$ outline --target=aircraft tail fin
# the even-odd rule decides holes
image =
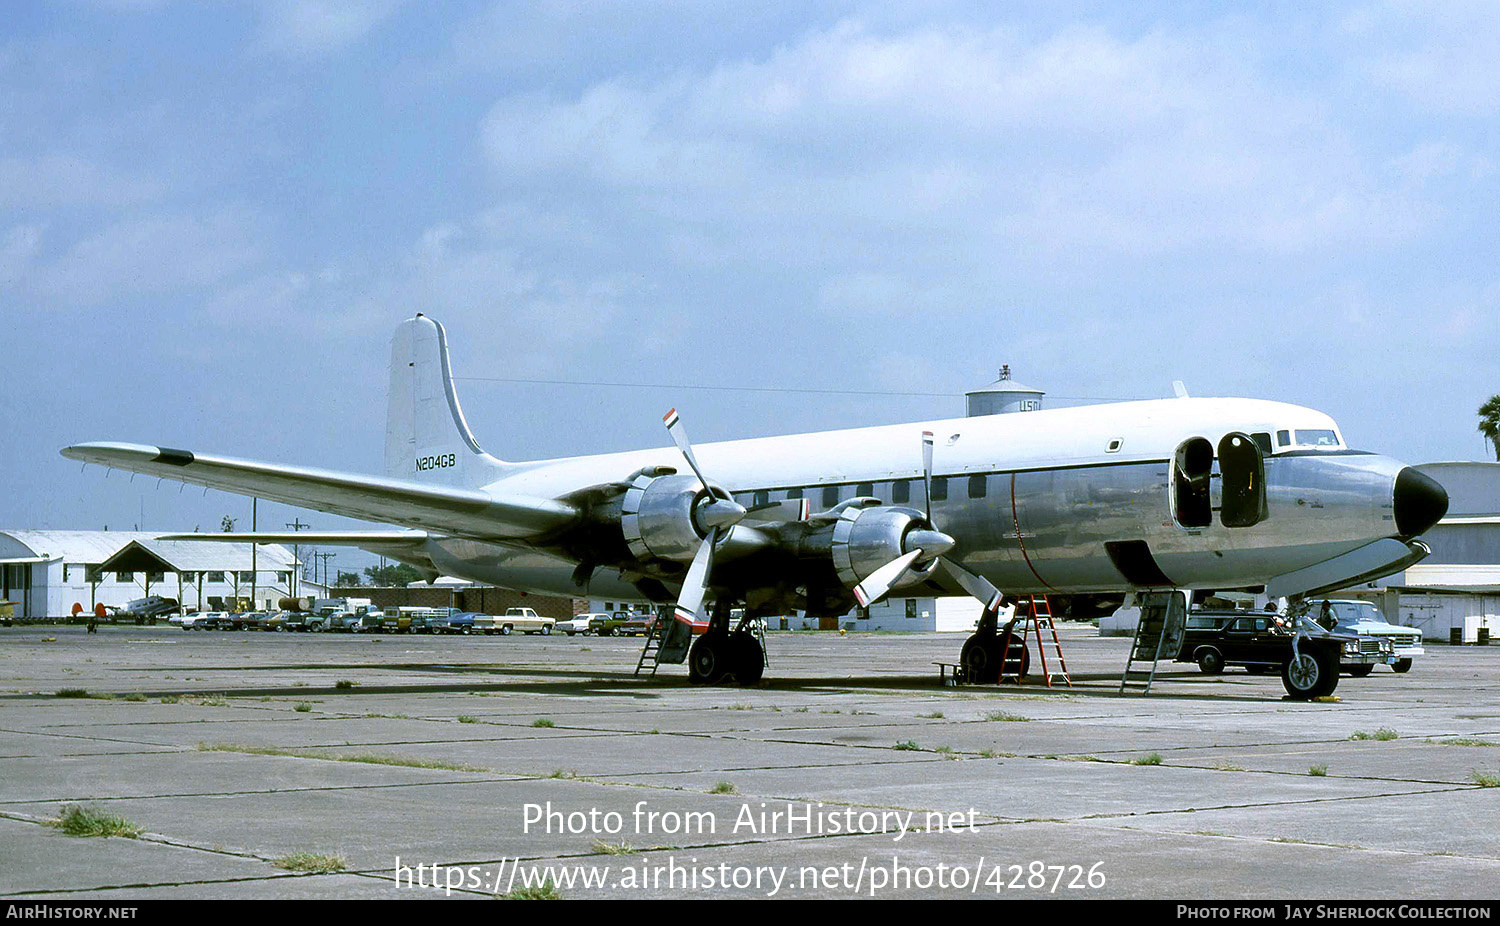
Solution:
[[[420,314],[401,323],[393,336],[384,467],[386,476],[461,488],[477,488],[503,475],[505,464],[481,449],[466,421],[455,391],[445,332],[439,322]]]

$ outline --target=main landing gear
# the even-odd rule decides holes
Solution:
[[[730,601],[715,602],[708,630],[694,642],[688,656],[690,683],[704,685],[715,684],[732,677],[741,685],[754,685],[761,679],[765,666],[765,653],[761,642],[751,628],[753,620],[748,609],[736,628],[730,629]]]
[[[965,680],[971,683],[994,683],[998,681],[1004,658],[1010,658],[1012,671],[1018,654],[1020,662],[1019,675],[1023,678],[1029,671],[1029,652],[1020,635],[1013,631],[1014,620],[1001,628],[998,624],[998,610],[986,609],[981,616],[976,632],[967,639],[961,651],[960,664]],[[1007,637],[1010,644],[1007,654]]]

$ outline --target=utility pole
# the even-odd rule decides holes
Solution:
[[[252,566],[251,593],[252,611],[256,606],[256,601],[258,576],[258,566],[257,562],[258,546],[252,540]],[[258,498],[252,498],[252,533],[258,529]]]
[[[326,589],[331,588],[329,581],[329,568],[327,564],[328,560],[336,557],[337,553],[319,553],[313,555],[322,560],[323,574],[323,584]]]
[[[293,547],[294,561],[292,573],[292,581],[289,588],[290,596],[294,598],[298,597],[297,589],[302,563],[300,552],[300,544],[294,543]],[[285,523],[286,527],[296,532],[311,528],[310,524],[302,523],[299,518],[294,518],[294,522]]]

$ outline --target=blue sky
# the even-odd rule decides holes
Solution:
[[[1474,410],[1500,388],[1497,217],[1500,7],[1490,3],[1243,4],[1227,14],[1201,4],[615,3],[191,2],[8,2],[0,40],[0,507],[4,527],[211,529],[226,512],[248,524],[248,501],[68,464],[55,450],[80,440],[119,439],[362,471],[379,470],[389,332],[418,310],[447,325],[466,412],[487,449],[511,460],[666,444],[659,416],[675,404],[699,441],[962,414],[962,391],[990,381],[1001,362],[1064,405],[1081,399],[1167,397],[1178,378],[1196,395],[1244,395],[1296,402],[1333,414],[1353,444],[1413,461],[1486,458]],[[905,396],[506,383],[484,378],[923,393]],[[265,505],[261,525],[278,527],[297,512]]]

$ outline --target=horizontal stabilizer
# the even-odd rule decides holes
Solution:
[[[580,514],[574,506],[557,500],[517,496],[495,496],[482,490],[424,484],[390,478],[198,454],[182,450],[127,443],[99,442],[71,446],[61,450],[63,457],[364,520],[418,525],[441,533],[475,539],[527,539],[541,536],[572,523]]]

